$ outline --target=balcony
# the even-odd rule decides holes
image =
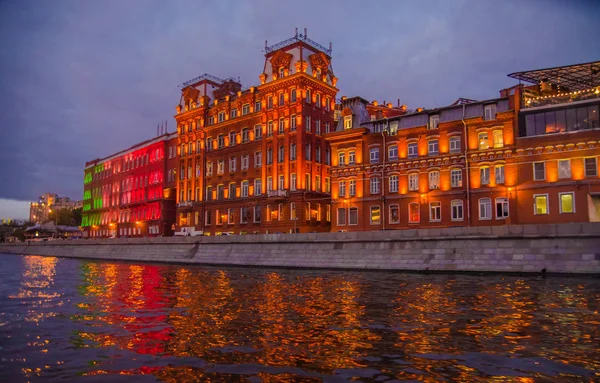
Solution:
[[[552,94],[536,92],[526,92],[523,96],[523,108],[526,109],[540,107],[544,107],[568,104],[577,102],[597,99],[600,100],[600,87],[583,90],[563,93],[557,92]]]
[[[271,190],[267,191],[267,197],[283,197],[283,198],[287,197],[287,191],[285,190]]]
[[[177,204],[178,207],[192,207],[192,201],[182,201]]]

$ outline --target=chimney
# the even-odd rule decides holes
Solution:
[[[397,101],[397,106],[400,107],[400,98],[398,98]]]

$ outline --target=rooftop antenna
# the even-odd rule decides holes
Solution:
[[[307,35],[307,28],[304,28],[304,36],[306,39]]]
[[[161,124],[157,124],[157,136],[159,136],[159,125]]]
[[[295,31],[295,36],[297,39],[298,35],[298,29],[296,26]]]
[[[267,40],[265,40],[265,51],[267,49],[268,45],[267,44]]]
[[[329,46],[329,50],[331,53],[332,49],[332,43],[330,40]]]

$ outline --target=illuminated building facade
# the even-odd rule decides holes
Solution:
[[[36,223],[45,223],[49,218],[49,214],[60,209],[67,209],[71,210],[82,207],[82,201],[76,201],[72,200],[68,197],[60,197],[56,194],[50,193],[46,193],[39,197],[38,201],[30,202],[30,210],[29,221]]]
[[[428,110],[418,110],[392,117],[371,119],[366,101],[358,97],[342,100],[336,131],[326,135],[332,151],[332,231],[392,230],[411,228],[600,221],[600,180],[598,176],[598,141],[600,137],[598,117],[600,86],[598,77],[600,62],[573,66],[517,73],[510,76],[539,84],[531,86],[520,85],[501,91],[499,98],[483,101],[461,99],[447,107]]]
[[[323,135],[333,129],[337,79],[334,75],[331,64],[331,51],[308,38],[304,32],[275,45],[265,47],[265,62],[259,85],[243,90],[239,80],[232,78],[223,80],[206,74],[184,83],[176,117],[179,143],[177,151],[180,161],[177,177],[177,235],[236,233],[297,232],[330,231],[330,149]]]
[[[107,157],[87,162],[84,173],[84,196],[82,222],[85,236],[96,238],[148,236],[160,236],[172,234],[172,226],[175,220],[175,199],[176,185],[174,177],[170,176],[177,169],[178,160],[174,154],[176,149],[177,137],[176,133],[165,133]]]

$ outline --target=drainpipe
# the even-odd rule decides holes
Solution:
[[[382,226],[382,230],[385,230],[385,185],[384,178],[385,166],[386,148],[385,129],[381,131],[383,143],[382,158],[381,182],[382,207],[381,212]],[[386,124],[387,126],[387,122],[386,120]]]
[[[467,224],[469,228],[471,225],[470,204],[471,206],[470,193],[470,174],[468,154],[468,144],[467,126],[464,119],[465,115],[465,109],[466,105],[463,103],[463,111],[461,120],[463,124],[464,128],[464,133],[465,147],[464,154],[465,158],[466,178],[467,205],[466,209],[467,217]]]

